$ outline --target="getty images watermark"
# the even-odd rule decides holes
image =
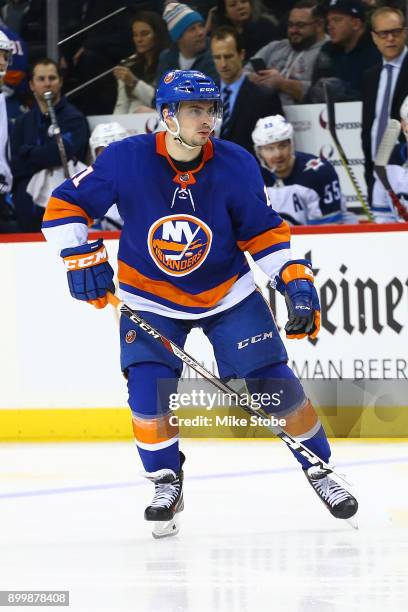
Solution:
[[[169,407],[173,412],[181,408],[204,408],[208,411],[225,406],[233,408],[239,407],[253,411],[271,412],[281,405],[281,392],[270,393],[225,393],[220,391],[212,392],[194,389],[189,392],[173,393],[169,395]],[[231,415],[216,415],[215,420],[209,416],[199,415],[192,418],[181,418],[176,415],[172,415],[169,420],[171,425],[202,426],[209,426],[213,425],[222,426],[274,426],[285,427],[286,419],[267,414],[251,414],[250,418],[242,418]]]

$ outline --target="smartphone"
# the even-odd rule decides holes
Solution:
[[[264,59],[260,58],[253,58],[249,60],[249,62],[255,72],[258,72],[267,68]]]

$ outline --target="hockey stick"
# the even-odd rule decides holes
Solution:
[[[352,184],[358,199],[367,217],[370,221],[374,221],[372,213],[367,204],[362,193],[359,185],[343,148],[338,138],[336,130],[335,111],[335,102],[330,92],[329,84],[324,83],[324,87],[327,111],[328,115],[328,128],[340,158],[342,164]]]
[[[55,136],[62,165],[65,178],[70,178],[68,167],[68,162],[66,153],[62,137],[60,128],[58,124],[56,116],[54,107],[52,101],[53,95],[51,91],[47,91],[43,93],[47,106],[54,137]]]
[[[401,130],[401,126],[399,121],[395,119],[390,119],[378,149],[374,164],[374,168],[379,179],[390,198],[397,216],[401,217],[404,221],[408,221],[408,212],[400,201],[398,197],[393,190],[389,182],[386,169],[388,163],[392,152],[398,139]]]
[[[227,395],[243,399],[242,405],[238,401],[236,405],[252,416],[260,417],[260,412],[247,405],[246,398],[239,396],[233,388],[215,376],[192,357],[172,341],[161,334],[158,330],[153,327],[135,311],[121,301],[112,292],[107,292],[107,297],[110,304],[117,308],[120,312],[152,337],[161,343],[166,349],[177,357],[220,390]],[[314,466],[319,467],[326,475],[331,474],[338,483],[345,483],[348,487],[350,484],[341,475],[336,473],[330,465],[325,462],[303,444],[297,440],[278,426],[266,425],[267,428],[284,441],[289,448],[300,453],[305,458]]]

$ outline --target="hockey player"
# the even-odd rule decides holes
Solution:
[[[282,218],[292,225],[339,223],[343,221],[342,210],[344,206],[338,176],[333,166],[328,161],[324,161],[310,154],[294,151],[293,126],[280,114],[259,119],[252,134],[256,154],[260,162],[265,183],[274,208]]]
[[[216,122],[221,116],[220,93],[212,80],[198,71],[167,72],[157,88],[156,103],[165,130],[156,134],[134,136],[110,145],[90,168],[64,183],[52,194],[44,219],[43,233],[59,249],[66,266],[71,295],[101,308],[107,304],[107,291],[113,291],[113,275],[102,240],[87,244],[87,222],[103,214],[116,201],[124,223],[118,252],[118,276],[121,298],[161,332],[182,347],[191,328],[200,327],[212,343],[221,379],[244,378],[251,392],[274,393],[276,382],[283,391],[279,408],[268,411],[286,418],[286,430],[327,462],[330,456],[330,447],[316,412],[287,363],[287,354],[267,304],[257,290],[244,253],[248,252],[273,281],[288,303],[289,319],[285,329],[288,338],[316,337],[319,330],[320,308],[310,263],[305,260],[291,260],[289,227],[271,207],[257,163],[247,151],[231,142],[211,138]],[[155,484],[155,496],[145,512],[145,519],[154,522],[156,538],[177,532],[174,516],[183,509],[183,454],[179,451],[178,432],[169,409],[169,391],[174,392],[182,369],[182,362],[146,333],[136,332],[128,319],[121,317],[121,367],[126,376],[136,444],[148,478]],[[313,489],[335,517],[342,519],[350,517],[357,511],[357,500],[331,478],[309,463],[300,453],[293,451]],[[165,388],[158,383],[163,379],[170,381]],[[255,342],[242,342],[248,338],[262,339]]]
[[[4,232],[9,231],[10,224],[12,219],[12,212],[11,207],[6,201],[5,196],[10,193],[12,185],[12,176],[8,159],[8,116],[6,106],[6,100],[4,92],[2,90],[4,84],[4,80],[12,57],[12,43],[3,31],[0,30],[0,231]]]
[[[374,172],[375,180],[373,189],[372,204],[372,210],[375,222],[380,223],[400,222],[408,219],[408,169],[406,160],[404,165],[391,164],[387,165],[386,171],[388,180],[393,191],[397,196],[399,201],[405,210],[405,214],[401,215],[393,205],[390,197]],[[408,95],[401,106],[400,110],[401,126],[408,142]],[[408,145],[405,145],[407,151]]]
[[[113,122],[109,123],[102,123],[97,125],[92,132],[89,142],[93,162],[100,155],[110,143],[119,141],[127,136],[126,130],[117,122]],[[121,230],[123,225],[123,221],[118,211],[116,204],[113,204],[100,221],[100,226],[103,231],[110,231]]]

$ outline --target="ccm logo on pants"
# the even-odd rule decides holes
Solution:
[[[261,341],[268,339],[272,339],[273,332],[271,330],[270,332],[266,332],[259,334],[256,335],[238,342],[237,346],[239,350],[246,347],[250,344],[254,344]]]

